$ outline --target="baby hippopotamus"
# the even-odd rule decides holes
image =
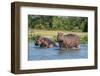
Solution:
[[[38,46],[48,48],[54,47],[55,45],[55,43],[51,40],[50,39],[45,37],[39,36],[36,40],[35,45]]]
[[[64,35],[64,34],[60,32],[59,34],[58,32],[57,39],[57,40],[59,44],[60,48],[74,49],[79,49],[80,47],[79,48],[80,43],[80,39],[79,36],[78,36],[75,34],[70,34]]]

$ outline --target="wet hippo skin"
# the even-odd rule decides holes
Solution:
[[[41,47],[50,48],[55,46],[55,43],[51,40],[50,39],[45,37],[40,36],[36,39],[35,43],[36,47],[38,45]]]
[[[80,41],[79,35],[78,37],[76,34],[69,34],[65,35],[62,33],[58,33],[57,38],[57,40],[59,44],[60,48],[74,49],[79,49]]]

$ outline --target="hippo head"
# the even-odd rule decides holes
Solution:
[[[37,46],[42,44],[43,40],[44,39],[40,36],[38,37],[37,38],[35,42],[36,47]]]
[[[57,41],[59,42],[63,42],[64,37],[63,33],[59,32],[57,36]]]

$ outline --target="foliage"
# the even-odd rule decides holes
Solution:
[[[88,42],[88,36],[87,35],[80,38],[80,43],[85,44],[89,43]]]
[[[34,41],[39,35],[48,37],[52,39],[52,40],[56,42],[57,37],[56,39],[56,37],[58,32],[63,32],[64,34],[73,33],[74,33],[80,36],[80,43],[83,43],[84,44],[88,42],[88,38],[87,34],[88,30],[88,18],[86,17],[82,17],[66,16],[54,16],[38,15],[28,15],[28,25],[29,29],[28,33],[29,31],[28,36],[28,40]]]
[[[34,41],[41,35],[32,35],[28,37],[29,42],[30,41]]]
[[[88,23],[88,18],[86,17],[79,17],[65,16],[67,17],[63,16],[50,16],[36,15],[28,15],[28,22],[29,28],[41,30],[59,30],[74,31],[78,31],[87,32],[88,30],[87,23],[88,25],[87,21]]]

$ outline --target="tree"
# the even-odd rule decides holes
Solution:
[[[84,27],[83,32],[87,32],[88,30],[88,26],[87,19],[85,19],[84,22]]]
[[[28,22],[29,28],[38,29],[42,30],[40,29],[52,30],[60,30],[73,31],[73,30],[76,31],[81,30],[79,31],[87,32],[88,30],[87,31],[88,27],[88,24],[87,26],[88,23],[87,24],[88,21],[87,17],[79,17],[65,16],[53,16],[39,15],[29,15],[28,18]]]

